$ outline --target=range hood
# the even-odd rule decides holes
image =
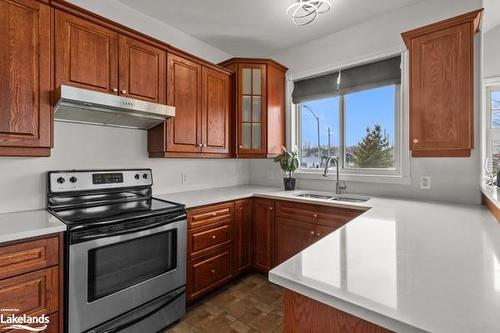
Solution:
[[[56,92],[56,101],[54,119],[58,121],[89,124],[114,127],[121,127],[139,129],[149,129],[159,124],[164,122],[167,118],[175,116],[175,107],[105,93],[97,92],[91,90],[61,85]]]

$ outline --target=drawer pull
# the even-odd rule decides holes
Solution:
[[[217,214],[215,211],[213,214],[212,212],[212,216],[215,216],[213,217],[217,216]]]
[[[273,210],[273,207],[270,207],[267,209],[272,210]]]
[[[213,268],[211,271],[212,274],[215,274],[216,272],[215,268],[214,270]]]
[[[318,237],[321,236],[321,235],[318,231],[316,234]]]
[[[318,218],[318,214],[315,213],[313,216],[316,220]]]
[[[216,235],[212,235],[211,238],[213,240],[217,239],[216,238]]]
[[[313,235],[314,235],[314,231],[310,231],[310,234]]]

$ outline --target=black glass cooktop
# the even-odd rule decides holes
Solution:
[[[113,223],[141,217],[153,216],[158,214],[169,213],[173,214],[177,213],[180,215],[184,214],[184,206],[180,204],[152,198],[145,198],[141,199],[135,198],[131,198],[134,200],[119,200],[117,198],[116,202],[110,202],[88,206],[76,206],[56,209],[52,209],[52,213],[56,215],[65,223],[70,227],[74,227],[79,225],[100,224],[107,222]]]

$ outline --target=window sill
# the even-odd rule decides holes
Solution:
[[[408,176],[404,176],[397,174],[388,174],[384,175],[380,174],[365,174],[340,173],[340,179],[346,181],[360,182],[377,183],[395,184],[406,185],[411,185],[411,178]],[[298,179],[305,179],[323,181],[336,181],[335,173],[328,172],[328,177],[323,177],[323,172],[310,171],[306,171],[302,170],[294,173],[294,177]]]

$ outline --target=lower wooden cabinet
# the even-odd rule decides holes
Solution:
[[[0,247],[0,309],[18,309],[18,311],[9,313],[2,311],[3,314],[14,314],[18,316],[25,314],[31,316],[39,316],[44,315],[49,316],[50,323],[45,332],[55,333],[60,331],[61,326],[59,312],[61,307],[62,285],[60,267],[62,256],[59,251],[62,240],[62,235],[19,242]]]
[[[251,267],[252,259],[252,217],[253,199],[246,199],[244,200],[239,200],[235,202],[235,214],[234,237],[234,255],[233,274],[238,274],[245,271]]]
[[[274,244],[273,240],[275,220],[274,207],[275,205],[274,200],[260,198],[256,198],[254,202],[254,251],[253,266],[258,270],[267,273],[274,265]]]

